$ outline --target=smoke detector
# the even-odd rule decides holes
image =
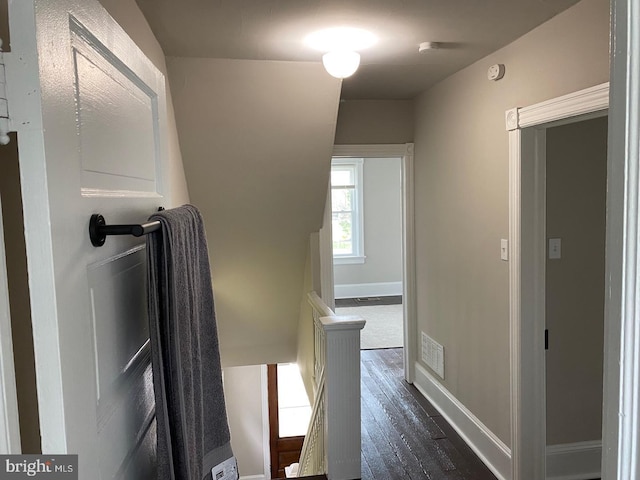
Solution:
[[[425,51],[438,49],[441,47],[441,43],[437,42],[423,42],[419,44],[418,52],[421,53],[425,52]]]

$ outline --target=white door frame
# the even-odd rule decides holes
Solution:
[[[545,313],[545,260],[546,256],[545,225],[545,198],[546,128],[606,115],[609,103],[609,83],[596,86],[523,108],[515,108],[506,112],[506,125],[509,132],[509,243],[511,248],[509,269],[510,303],[511,408],[511,438],[512,480],[544,479],[546,465],[545,356],[544,345]],[[611,250],[608,244],[607,256]],[[612,272],[608,268],[607,277]]]
[[[627,0],[611,0],[612,37],[611,46],[611,106],[609,120],[607,206],[607,230],[605,330],[604,398],[602,476],[607,480],[640,479],[640,294],[638,281],[640,256],[640,184],[640,87],[640,4]]]
[[[403,327],[404,335],[404,368],[406,382],[413,383],[415,377],[414,372],[416,357],[416,349],[417,325],[415,301],[415,262],[414,221],[414,143],[401,144],[335,145],[333,151],[333,157],[379,158],[396,157],[401,158],[402,221],[402,252],[403,274],[403,313],[404,323]],[[322,271],[329,271],[333,270],[332,257],[327,255],[323,260]],[[321,242],[327,248],[331,248],[331,237],[321,237]],[[333,276],[331,276],[331,290],[333,293]],[[330,221],[330,202],[329,207],[329,223]]]
[[[1,199],[0,202],[0,454],[21,454],[21,449],[18,410],[12,338],[11,321],[9,306],[8,283],[6,265],[6,254],[4,236]]]

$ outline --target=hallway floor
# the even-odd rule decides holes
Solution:
[[[362,480],[413,480],[422,479],[445,480],[495,480],[496,478],[439,413],[415,388],[404,381],[402,348],[375,350],[362,350],[361,355],[362,399]]]

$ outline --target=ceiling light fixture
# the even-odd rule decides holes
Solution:
[[[352,75],[358,69],[360,62],[360,54],[356,52],[348,50],[336,50],[324,54],[322,58],[323,64],[327,72],[332,76],[336,78],[346,78]]]
[[[328,73],[337,78],[345,78],[350,76],[358,69],[360,62],[360,55],[357,51],[369,48],[377,42],[377,37],[367,30],[350,27],[335,27],[314,32],[308,35],[304,41],[310,47],[320,51],[327,52],[323,56],[323,64]]]

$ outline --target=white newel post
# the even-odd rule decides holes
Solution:
[[[361,427],[360,362],[360,332],[366,323],[361,317],[330,316],[319,318],[325,333],[326,348],[325,381],[326,420],[325,427],[327,476],[329,480],[351,480],[361,478]]]

